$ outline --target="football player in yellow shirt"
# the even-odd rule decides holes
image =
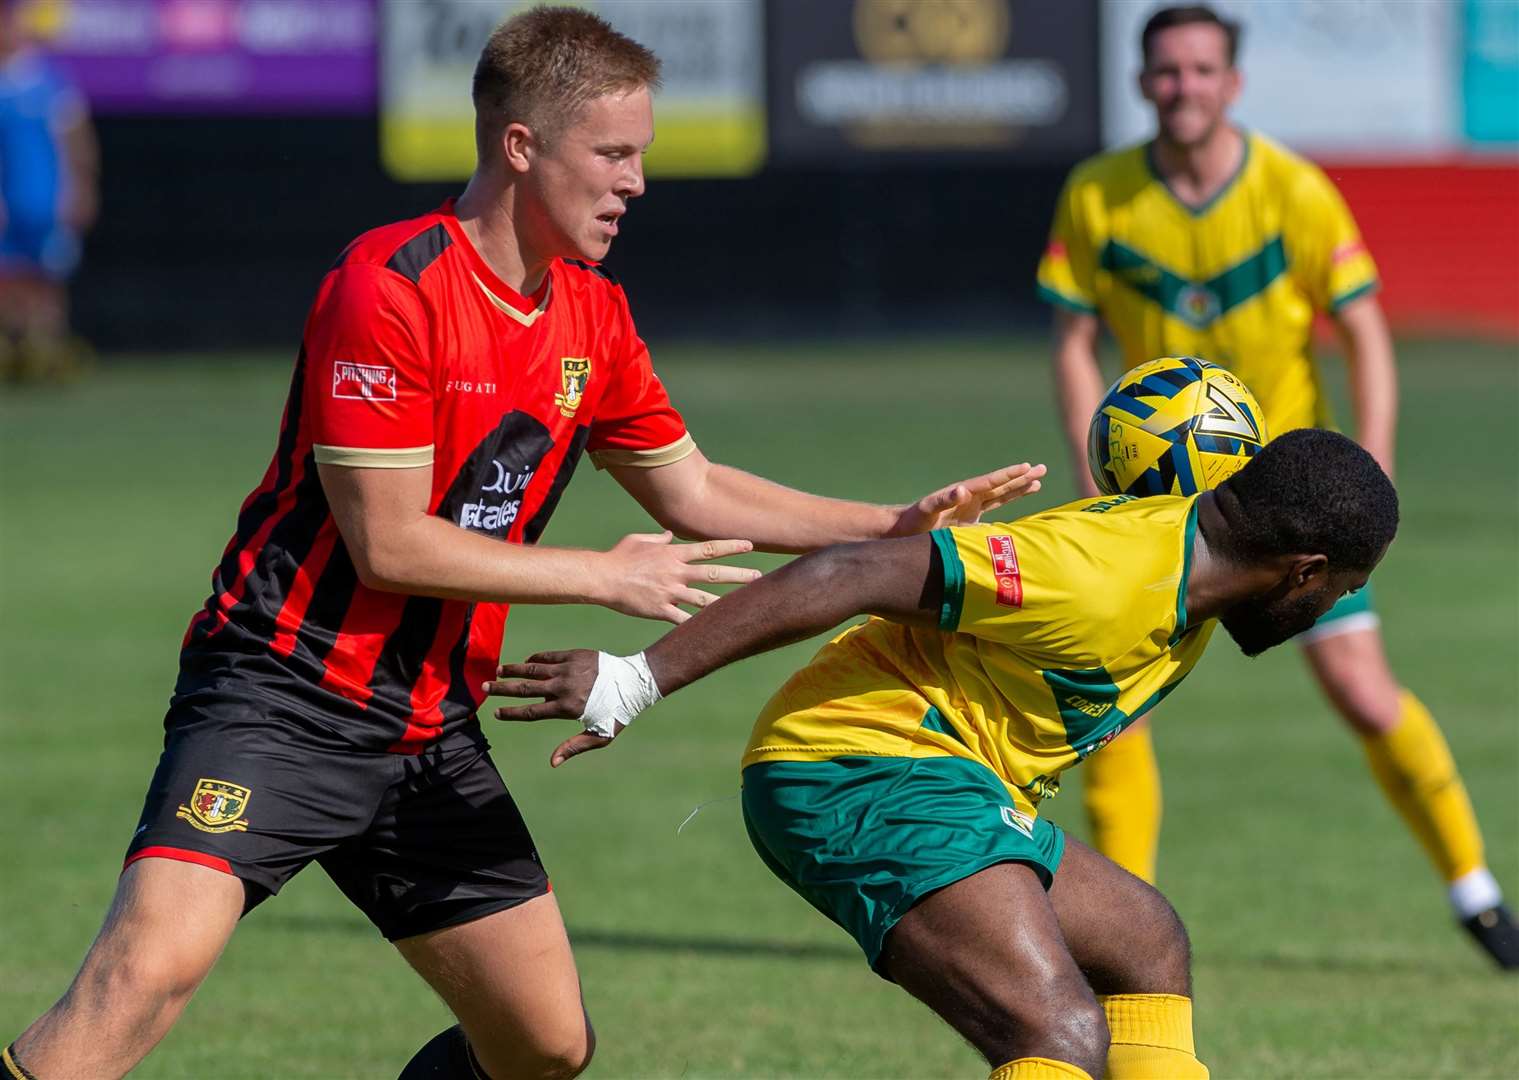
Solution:
[[[1105,388],[1096,355],[1100,322],[1113,332],[1127,368],[1161,355],[1194,355],[1229,368],[1250,387],[1264,408],[1270,434],[1332,422],[1310,346],[1314,313],[1328,313],[1345,342],[1359,441],[1393,475],[1398,380],[1391,340],[1376,296],[1377,270],[1337,189],[1319,169],[1261,134],[1235,128],[1226,117],[1242,83],[1235,61],[1239,28],[1203,5],[1163,9],[1150,18],[1142,34],[1141,92],[1154,109],[1158,129],[1153,141],[1096,156],[1075,168],[1057,205],[1051,241],[1038,270],[1038,291],[1056,307],[1055,378],[1064,424],[1076,461],[1085,462],[1087,426]],[[1372,773],[1444,879],[1456,917],[1501,967],[1519,969],[1519,933],[1486,864],[1477,820],[1442,733],[1423,704],[1397,681],[1389,666],[1368,590],[1346,599],[1298,640],[1323,692],[1361,741]],[[1147,725],[1124,737],[1085,774],[1086,801],[1096,848],[1144,879],[1154,881],[1161,812],[1159,775]],[[1097,493],[1084,469],[1077,470],[1085,494]]]
[[[987,1057],[994,1080],[1083,1077],[1205,1079],[1193,1044],[1189,952],[1185,930],[1162,894],[1040,818],[1039,803],[1057,792],[1060,773],[1096,752],[1179,684],[1200,658],[1217,619],[1249,656],[1288,639],[1364,583],[1397,531],[1397,499],[1391,483],[1370,455],[1343,435],[1310,428],[1278,439],[1217,488],[1200,496],[1088,499],[1014,521],[949,528],[916,538],[837,546],[808,555],[715,603],[635,657],[583,651],[541,654],[502,668],[486,692],[545,700],[496,710],[500,719],[578,718],[587,728],[555,749],[552,764],[606,744],[646,706],[727,663],[816,634],[860,613],[875,616],[831,640],[762,710],[743,759],[743,814],[756,850],[773,873],[854,937],[874,970],[928,1005]]]

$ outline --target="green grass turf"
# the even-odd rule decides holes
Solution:
[[[110,363],[76,388],[9,393],[0,406],[0,1042],[7,1041],[63,990],[98,925],[159,747],[159,727],[185,622],[201,601],[238,504],[266,466],[289,371],[282,358],[232,356]],[[1160,712],[1156,731],[1167,783],[1161,883],[1189,924],[1195,944],[1198,1042],[1216,1077],[1492,1077],[1519,1075],[1519,983],[1497,977],[1452,926],[1437,880],[1370,781],[1357,748],[1315,693],[1291,651],[1246,662],[1221,634],[1211,656]],[[848,938],[769,876],[749,849],[738,814],[736,760],[757,705],[810,651],[802,645],[725,671],[660,706],[615,748],[550,773],[545,756],[569,726],[490,727],[500,764],[536,834],[570,926],[601,1043],[594,1076],[980,1076],[978,1058],[924,1009],[868,972]],[[1519,898],[1518,479],[1519,368],[1511,350],[1463,343],[1404,347],[1403,531],[1377,581],[1393,663],[1442,720],[1484,823],[1494,870]],[[986,466],[1044,457],[1058,472],[1025,510],[1062,500],[1069,476],[1039,342],[966,340],[880,345],[674,347],[659,354],[665,379],[708,455],[813,491],[899,501]],[[315,868],[250,917],[177,1028],[137,1074],[146,1077],[386,1077],[448,1019],[443,1008]],[[522,608],[510,621],[507,656],[558,646],[640,647],[659,628],[597,610]],[[605,477],[585,466],[548,532],[548,542],[604,546],[649,522]],[[1047,813],[1080,835],[1079,772]],[[680,834],[676,829],[695,805],[711,802]]]

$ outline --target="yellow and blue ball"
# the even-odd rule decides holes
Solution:
[[[1194,357],[1165,357],[1131,368],[1110,387],[1092,420],[1088,440],[1089,466],[1099,490],[1108,495],[1191,495],[1217,486],[1242,467],[1268,440],[1262,411],[1248,387],[1225,368]]]

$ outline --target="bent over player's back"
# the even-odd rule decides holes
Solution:
[[[944,581],[937,631],[876,618],[850,628],[830,642],[765,705],[742,762],[811,761],[845,756],[964,757],[988,765],[1008,787],[1024,813],[1058,789],[1058,774],[1096,750],[1174,689],[1201,656],[1213,624],[1187,625],[1184,588],[1198,511],[1195,497],[1115,498],[1080,501],[1014,522],[945,529],[933,533],[935,566]]]

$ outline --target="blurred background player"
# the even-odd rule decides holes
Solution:
[[[1269,435],[1329,423],[1329,407],[1310,351],[1315,312],[1331,316],[1344,343],[1359,441],[1392,476],[1397,408],[1397,373],[1390,335],[1377,300],[1377,270],[1339,193],[1321,170],[1258,133],[1239,130],[1226,117],[1243,84],[1236,62],[1240,28],[1203,5],[1163,8],[1150,18],[1142,31],[1140,92],[1155,110],[1155,139],[1089,159],[1073,170],[1056,209],[1052,238],[1038,270],[1039,293],[1056,308],[1055,382],[1082,493],[1097,494],[1084,464],[1088,425],[1105,387],[1096,356],[1100,318],[1117,339],[1126,368],[1163,355],[1191,354],[1227,366],[1250,386],[1265,409]],[[1503,969],[1519,969],[1519,934],[1484,858],[1482,838],[1470,802],[1442,733],[1423,704],[1395,679],[1387,661],[1369,589],[1345,598],[1299,639],[1319,686],[1362,744],[1373,775],[1445,880],[1456,917]],[[1153,882],[1161,816],[1160,782],[1150,731],[1134,727],[1087,768],[1085,793],[1096,848],[1136,874]]]
[[[79,263],[81,233],[93,224],[98,204],[98,151],[85,100],[60,69],[45,57],[35,43],[54,6],[29,0],[0,0],[0,373],[15,379],[64,376],[75,370],[81,356],[69,333],[67,281]]]

